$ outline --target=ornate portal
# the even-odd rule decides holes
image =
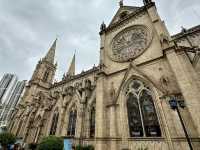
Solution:
[[[137,25],[128,28],[124,30],[115,36],[111,44],[111,48],[112,50],[110,55],[112,60],[119,62],[122,62],[130,60],[135,58],[142,54],[148,47],[149,46],[152,39],[152,37],[151,33],[148,29],[148,28],[142,25]]]

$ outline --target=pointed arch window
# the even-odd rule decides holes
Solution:
[[[47,71],[44,73],[43,80],[45,82],[49,81],[48,80],[49,75],[49,71]]]
[[[76,109],[72,110],[71,110],[69,114],[69,119],[67,133],[68,136],[75,136],[76,125],[77,113]]]
[[[95,104],[93,104],[93,105],[90,112],[90,137],[93,138],[95,137],[95,112],[96,112],[95,108]]]
[[[126,90],[127,102],[127,110],[128,116],[129,128],[130,136],[133,137],[160,137],[161,135],[161,131],[157,115],[154,104],[153,99],[152,93],[149,87],[148,87],[142,82],[138,80],[132,80],[129,84]]]
[[[55,112],[53,116],[52,123],[50,131],[50,135],[55,135],[56,133],[57,126],[58,122],[59,114],[58,112]]]
[[[37,142],[39,137],[42,124],[42,120],[41,116],[38,116],[36,120],[34,122],[34,126],[35,128],[34,133],[34,137],[33,142],[37,143],[35,142]]]
[[[17,131],[15,135],[18,136],[19,136],[22,126],[23,122],[23,120],[20,120],[17,127]]]

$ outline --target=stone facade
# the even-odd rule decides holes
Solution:
[[[25,143],[39,142],[41,138],[50,134],[61,136],[72,136],[74,144],[94,145],[96,150],[140,150],[144,149],[153,150],[188,150],[189,148],[183,128],[176,110],[172,110],[169,104],[169,100],[174,97],[179,100],[184,101],[185,105],[184,109],[179,108],[180,113],[194,150],[196,150],[200,148],[200,84],[200,65],[199,58],[200,32],[200,27],[198,26],[188,30],[185,29],[180,33],[171,37],[164,23],[159,16],[155,4],[149,0],[144,1],[145,6],[141,7],[123,6],[122,1],[118,11],[108,27],[103,23],[101,26],[100,36],[101,40],[100,45],[100,61],[99,66],[77,75],[66,75],[61,82],[52,83],[57,65],[53,63],[56,45],[56,40],[47,54],[37,65],[34,73],[26,89],[25,94],[16,111],[10,124],[10,131],[23,139]]]

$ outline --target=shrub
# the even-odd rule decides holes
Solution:
[[[36,150],[37,146],[37,144],[35,143],[30,143],[28,147],[30,148],[28,149],[35,150]]]
[[[76,150],[94,150],[94,147],[91,145],[85,146],[77,145],[75,149]]]
[[[5,149],[6,150],[8,145],[14,144],[16,142],[16,138],[13,134],[6,132],[2,133],[0,135],[0,142],[4,150]]]
[[[54,136],[50,136],[43,138],[42,141],[38,144],[37,149],[38,150],[63,150],[64,145],[63,142],[62,138],[61,138]]]

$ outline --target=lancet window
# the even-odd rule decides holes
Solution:
[[[45,82],[48,81],[49,73],[49,71],[46,71],[43,77],[43,81]]]
[[[69,119],[67,133],[68,136],[75,136],[76,124],[77,115],[77,111],[74,107],[70,112],[69,115]]]
[[[95,104],[93,104],[93,105],[90,112],[90,137],[93,138],[95,137],[95,112],[96,112],[95,108]]]
[[[59,113],[56,111],[53,116],[52,123],[50,131],[50,135],[55,135],[56,133],[57,125],[58,123]]]
[[[132,80],[129,84],[126,90],[127,104],[126,102],[127,106],[128,119],[130,136],[133,137],[160,137],[161,135],[161,131],[155,107],[153,100],[152,92],[149,87],[148,87],[142,82],[138,80]]]

